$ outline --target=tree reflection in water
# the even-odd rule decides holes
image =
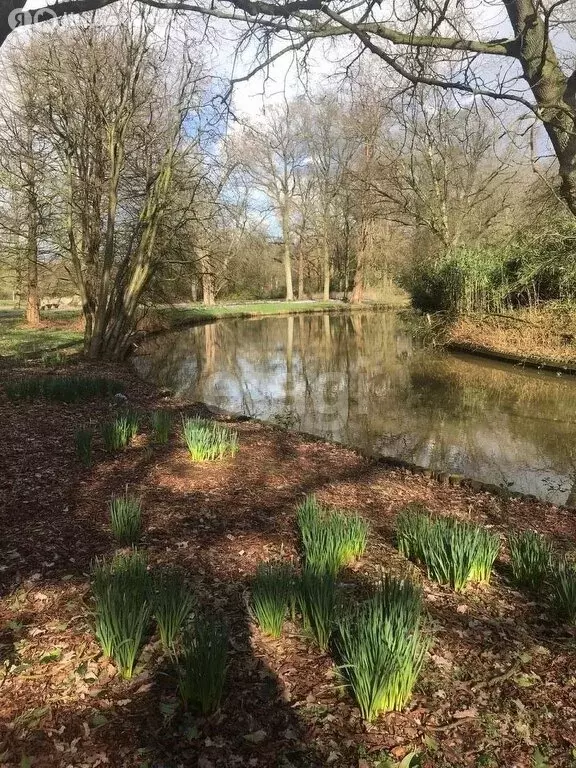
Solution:
[[[238,413],[276,421],[374,453],[396,457],[437,470],[451,472],[502,485],[552,501],[576,503],[576,387],[576,380],[462,356],[458,357],[419,346],[396,312],[356,312],[348,314],[307,315],[224,321],[167,334],[149,341],[134,362],[141,375],[186,397]]]

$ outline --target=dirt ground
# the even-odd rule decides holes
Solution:
[[[393,524],[396,512],[409,501],[421,501],[431,510],[481,522],[502,533],[528,527],[550,535],[560,550],[571,550],[576,532],[574,512],[530,500],[507,499],[439,483],[427,477],[370,460],[350,450],[247,421],[237,422],[241,448],[235,459],[195,465],[188,457],[176,428],[168,446],[152,446],[145,430],[124,453],[109,456],[97,443],[92,469],[82,467],[75,455],[74,432],[91,424],[96,433],[115,405],[102,400],[71,406],[42,401],[14,404],[0,390],[0,766],[174,768],[178,766],[276,768],[393,766],[414,749],[429,768],[469,766],[576,766],[576,629],[561,625],[544,602],[515,590],[508,580],[505,546],[492,584],[458,594],[428,581],[420,569],[404,560],[394,547]],[[278,642],[263,637],[250,621],[246,610],[247,582],[261,559],[296,556],[295,508],[306,494],[314,492],[323,502],[359,512],[370,521],[371,533],[366,556],[342,577],[343,588],[361,590],[384,570],[410,576],[423,584],[433,644],[409,709],[384,716],[366,727],[350,695],[341,687],[332,660],[319,652],[292,624]],[[178,706],[172,674],[154,636],[145,648],[133,681],[122,681],[101,655],[92,633],[87,575],[92,559],[116,549],[107,521],[107,501],[127,486],[144,498],[145,532],[143,543],[151,563],[174,563],[186,568],[201,606],[224,617],[230,629],[230,664],[221,711],[206,720],[184,715]],[[178,414],[202,411],[202,407],[173,401],[134,379],[129,369],[98,367],[98,372],[122,380],[131,406],[146,411],[162,406]],[[0,370],[0,383],[24,371]]]

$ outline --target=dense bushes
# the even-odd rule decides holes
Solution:
[[[501,312],[517,307],[535,305],[545,301],[558,300],[576,300],[576,262],[573,257],[576,247],[576,226],[570,221],[559,221],[556,227],[544,232],[530,232],[519,235],[510,242],[497,246],[461,247],[452,249],[434,259],[417,259],[401,276],[402,285],[411,295],[414,306],[426,311],[473,312]]]

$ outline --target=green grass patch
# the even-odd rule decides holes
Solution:
[[[82,464],[86,467],[90,467],[92,459],[92,445],[93,433],[90,429],[80,428],[75,432],[75,443],[76,453]]]
[[[204,419],[194,417],[182,419],[182,435],[189,453],[194,461],[203,461],[220,459],[228,455],[233,456],[237,453],[239,446],[238,434],[236,431]]]
[[[64,321],[61,327],[39,328],[27,327],[23,322],[23,312],[15,310],[0,310],[0,355],[21,359],[41,359],[59,350],[81,351],[83,338],[83,332],[70,329],[68,324],[77,320],[81,315],[77,312],[58,313],[57,320]]]
[[[105,422],[102,426],[102,437],[106,450],[111,451],[117,451],[125,448],[136,435],[139,429],[139,418],[137,414],[133,412],[126,412],[117,416],[112,420]]]
[[[109,505],[110,520],[112,531],[119,543],[123,545],[136,545],[141,537],[142,529],[142,504],[141,499],[128,493],[128,488],[123,494],[112,496]]]
[[[305,568],[302,574],[298,589],[298,602],[303,621],[304,631],[314,639],[320,650],[326,651],[329,646],[338,607],[338,594],[335,576],[327,571],[319,572]]]
[[[368,535],[368,524],[360,516],[326,508],[319,504],[314,496],[308,496],[297,510],[297,521],[300,533],[303,555],[306,568],[320,573],[328,572],[335,576],[342,567],[352,562],[364,553]]]
[[[156,410],[151,415],[150,420],[150,424],[152,432],[152,437],[154,442],[160,444],[166,444],[168,443],[172,426],[172,415],[169,411],[161,410]]]
[[[138,655],[145,638],[150,618],[149,592],[150,584],[146,561],[142,554],[136,551],[125,554],[120,554],[109,560],[96,561],[92,569],[92,590],[95,606],[95,625],[96,637],[105,655],[113,659],[122,677],[126,679],[131,679]]]
[[[250,612],[262,631],[275,638],[280,637],[287,614],[293,603],[293,598],[297,585],[296,575],[293,567],[289,563],[277,562],[275,563],[261,563],[258,567],[256,575],[252,583],[251,593]]]
[[[170,568],[164,568],[154,575],[152,595],[151,599],[153,616],[157,624],[162,645],[166,651],[173,651],[175,643],[185,624],[193,612],[195,605],[195,599],[180,571]]]
[[[217,620],[203,617],[196,619],[193,627],[184,637],[183,648],[178,665],[178,689],[185,707],[205,715],[213,714],[219,707],[222,698],[227,668],[228,642],[227,632],[223,624]]]
[[[552,602],[554,607],[560,616],[570,624],[576,624],[576,569],[573,563],[561,558],[556,560],[552,563],[550,575],[551,577],[551,586]]]
[[[54,376],[39,376],[25,378],[11,382],[5,385],[6,394],[12,400],[28,400],[40,398],[44,398],[60,402],[71,403],[101,397],[107,397],[119,393],[123,385],[111,379],[100,377]]]
[[[546,538],[532,531],[526,531],[521,533],[512,534],[509,538],[509,545],[513,578],[518,585],[534,590],[541,586],[543,582],[547,577],[551,565],[552,555],[552,545]]]
[[[499,537],[491,533],[482,527],[450,517],[434,517],[411,506],[398,515],[396,523],[396,534],[398,546],[401,552],[410,558],[425,565],[429,578],[442,584],[447,584],[457,591],[461,591],[469,581],[489,581],[492,569],[500,547]]]
[[[370,723],[381,713],[404,708],[410,699],[415,684],[420,673],[428,646],[428,641],[422,631],[422,599],[420,591],[409,582],[384,577],[375,595],[361,604],[351,607],[338,618],[334,643],[341,674],[355,697],[364,719]]]

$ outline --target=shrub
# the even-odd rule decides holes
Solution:
[[[297,518],[305,563],[308,570],[313,570],[319,573],[328,572],[335,576],[341,568],[363,554],[367,543],[368,525],[360,516],[347,514],[337,511],[331,511],[321,506],[313,496],[309,496],[297,509]]]
[[[93,434],[91,430],[81,428],[76,431],[75,438],[76,453],[84,467],[88,467],[91,465],[92,449],[92,442]]]
[[[560,615],[571,624],[576,623],[576,571],[574,564],[564,559],[559,559],[553,563],[551,570],[552,601],[555,607]]]
[[[546,577],[551,564],[552,552],[552,546],[546,538],[532,531],[513,534],[509,538],[512,571],[514,579],[519,585],[533,589],[539,587]]]
[[[142,505],[140,497],[130,496],[127,487],[123,495],[113,495],[109,504],[110,517],[112,532],[121,544],[126,545],[135,545],[140,538],[142,526]]]
[[[216,460],[227,455],[234,456],[238,450],[238,433],[215,423],[198,418],[187,418],[182,420],[182,430],[185,443],[191,456],[194,461]]]
[[[102,429],[102,435],[106,449],[110,451],[116,451],[126,447],[137,434],[139,427],[139,420],[137,414],[130,412],[118,415],[115,419],[104,423]]]
[[[105,655],[114,660],[122,677],[126,679],[131,678],[139,650],[144,640],[150,618],[150,609],[148,600],[149,590],[149,578],[145,559],[139,552],[134,551],[128,554],[119,554],[111,560],[97,561],[92,570],[92,588],[95,605],[95,627],[97,639]]]
[[[332,573],[326,571],[320,572],[305,568],[301,577],[298,592],[298,601],[303,620],[305,631],[313,637],[321,650],[325,651],[328,647],[333,628],[337,607],[337,593],[335,577]]]
[[[162,645],[166,650],[173,650],[175,642],[186,621],[191,615],[195,605],[195,600],[184,579],[182,574],[178,571],[170,568],[161,570],[154,576],[151,602],[153,615],[157,623]]]
[[[280,637],[283,625],[288,609],[292,607],[292,599],[296,588],[294,567],[286,563],[278,562],[276,563],[261,563],[258,567],[257,572],[252,584],[250,609],[252,615],[264,633],[276,638]]]
[[[363,603],[353,607],[339,617],[335,637],[335,649],[340,666],[340,673],[349,686],[356,699],[364,719],[370,722],[382,712],[402,709],[408,702],[423,664],[428,644],[421,627],[421,613],[422,603],[420,591],[411,583],[384,577],[375,595]]]
[[[205,716],[217,710],[221,701],[226,675],[228,642],[227,633],[223,625],[218,621],[206,618],[198,618],[192,630],[186,634],[178,667],[179,681],[178,688],[185,707],[197,710]]]
[[[153,434],[153,438],[156,443],[163,444],[168,443],[172,424],[172,416],[169,411],[161,410],[157,410],[152,413],[150,421]]]
[[[443,584],[448,584],[457,591],[462,590],[468,581],[475,580],[489,581],[491,571],[499,549],[499,538],[479,526],[450,517],[433,518],[427,512],[423,513],[416,509],[412,508],[403,511],[397,518],[396,531],[399,547],[404,554],[425,564],[429,578]]]
[[[7,396],[12,400],[44,398],[62,402],[70,403],[93,398],[110,396],[121,391],[122,385],[118,382],[103,377],[53,376],[40,376],[42,377],[27,378],[12,382],[5,386]]]

